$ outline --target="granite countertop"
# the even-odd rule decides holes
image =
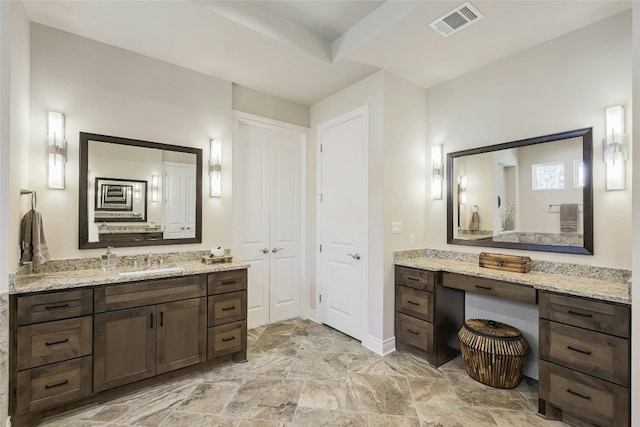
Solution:
[[[631,304],[630,285],[629,281],[615,281],[601,280],[585,277],[579,277],[572,275],[554,274],[545,272],[533,271],[526,273],[517,273],[485,268],[473,263],[447,259],[424,257],[419,257],[399,260],[394,261],[397,265],[435,271],[440,271],[470,275],[486,278],[506,281],[529,286],[541,290],[545,290],[573,295],[626,304]]]
[[[130,268],[119,268],[113,271],[102,271],[102,269],[81,269],[10,276],[10,294],[23,294],[35,292],[66,289],[80,287],[128,282],[162,278],[176,277],[248,268],[250,264],[242,263],[228,263],[206,264],[200,261],[182,261],[177,263],[167,264],[162,267],[155,266],[155,268],[166,268],[175,265],[183,267],[185,270],[156,273],[151,269],[148,274],[132,276],[120,276],[120,272],[134,270]],[[136,270],[146,270],[143,268],[137,268]]]

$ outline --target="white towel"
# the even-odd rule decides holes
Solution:
[[[43,227],[42,215],[34,209],[32,209],[24,215],[21,221],[20,235],[21,239],[21,256],[20,260],[21,264],[31,261],[33,266],[38,266],[48,261],[50,257]]]

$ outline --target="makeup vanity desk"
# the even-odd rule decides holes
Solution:
[[[395,260],[395,324],[396,350],[412,352],[424,358],[437,367],[460,354],[457,333],[465,319],[465,293],[470,292],[528,304],[538,304],[539,310],[539,415],[551,420],[563,420],[577,425],[630,426],[630,340],[631,302],[628,282],[613,276],[611,281],[592,279],[587,266],[580,275],[556,274],[534,271],[527,273],[515,273],[482,268],[476,264],[448,259],[422,257]]]

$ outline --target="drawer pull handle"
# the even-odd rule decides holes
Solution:
[[[568,349],[573,351],[581,353],[587,355],[591,355],[592,353],[591,351],[587,351],[572,347],[573,346],[567,346]]]
[[[227,307],[222,308],[222,311],[226,311],[233,310],[237,307],[234,305],[235,306]]]
[[[65,308],[69,306],[69,303],[64,303],[66,304],[61,304],[55,305],[45,306],[45,310],[51,310]]]
[[[150,315],[150,328],[153,329],[154,323],[154,316],[152,312]]]
[[[222,339],[223,342],[227,342],[235,339],[235,336],[231,336],[233,337],[230,337]]]
[[[571,394],[577,396],[586,400],[591,400],[591,396],[582,394],[574,391],[569,388],[566,391]]]
[[[68,380],[65,380],[57,383],[45,385],[45,387],[44,387],[46,390],[49,389],[61,386],[68,384]]]
[[[50,346],[54,345],[61,344],[68,342],[70,340],[67,338],[62,340],[53,342],[47,342],[46,341],[45,346]]]
[[[418,281],[421,279],[412,277],[407,277],[407,280],[414,281]]]
[[[572,310],[568,310],[568,313],[574,315],[590,318],[594,316],[592,314],[576,312]]]
[[[228,281],[223,281],[222,283],[223,285],[227,285],[236,283],[236,280],[230,280]]]
[[[419,332],[415,331],[411,329],[407,329],[407,333],[408,332],[415,335],[419,335]]]
[[[420,304],[420,303],[415,302],[411,300],[407,300],[407,303],[417,306],[421,305]]]
[[[475,285],[476,288],[486,290],[492,290],[492,288],[490,287],[483,286],[479,285]]]
[[[165,326],[163,325],[164,321],[164,317],[163,312],[160,312],[160,327],[161,327]]]

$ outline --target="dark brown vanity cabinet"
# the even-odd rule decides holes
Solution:
[[[247,271],[243,269],[213,273],[124,283],[23,295],[12,295],[10,301],[10,413],[14,427],[35,425],[44,417],[88,403],[110,398],[181,375],[232,361],[246,361]]]
[[[163,279],[119,285],[104,286],[96,289],[95,298],[96,310],[114,310],[95,314],[94,391],[101,391],[201,362],[205,360],[206,338],[206,275],[172,279]]]
[[[546,292],[539,292],[540,330],[540,360],[539,381],[540,413],[551,419],[561,419],[572,422],[576,418],[601,426],[630,426],[630,306]]]
[[[402,351],[408,351],[425,358],[432,365],[439,366],[459,355],[459,346],[457,339],[453,339],[464,320],[464,293],[445,288],[441,285],[442,273],[400,266],[396,266],[395,275],[395,308],[396,314],[395,325],[396,349]]]

